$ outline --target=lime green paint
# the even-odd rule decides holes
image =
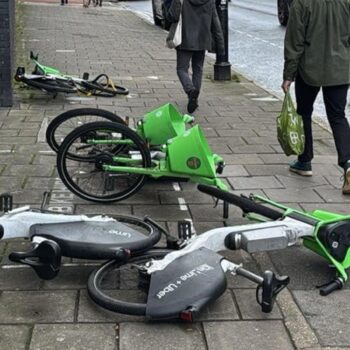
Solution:
[[[187,115],[181,115],[177,109],[172,104],[168,103],[162,106],[161,106],[154,110],[147,113],[137,125],[136,132],[151,145],[161,145],[167,143],[168,140],[180,135],[186,131],[186,124],[194,121],[194,117]]]

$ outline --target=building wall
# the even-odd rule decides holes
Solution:
[[[0,106],[4,107],[11,106],[13,102],[12,85],[13,73],[15,58],[15,46],[14,42],[15,38],[15,0],[0,0]]]

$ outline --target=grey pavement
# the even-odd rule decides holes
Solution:
[[[175,72],[175,52],[165,48],[165,32],[125,9],[121,3],[107,4],[101,8],[85,9],[75,1],[71,5],[45,4],[37,0],[35,4],[17,2],[17,64],[30,68],[29,51],[38,52],[42,62],[69,74],[81,75],[87,70],[92,76],[105,71],[116,82],[129,88],[131,94],[110,99],[59,95],[54,99],[44,93],[16,85],[14,107],[0,109],[0,192],[12,192],[16,205],[28,204],[39,207],[44,190],[53,192],[49,207],[64,212],[133,214],[139,216],[149,215],[171,228],[175,228],[177,220],[192,218],[197,233],[224,225],[221,206],[214,208],[212,200],[198,193],[195,184],[166,181],[149,181],[138,194],[122,202],[103,206],[85,202],[70,194],[57,177],[54,155],[46,144],[42,135],[47,122],[63,111],[81,107],[97,107],[109,110],[123,117],[128,116],[136,120],[149,111],[167,102],[174,103],[183,114],[186,110],[186,97],[182,91]],[[279,297],[275,310],[269,315],[262,314],[255,302],[254,285],[238,277],[228,277],[228,288],[224,295],[204,311],[199,320],[193,323],[173,322],[150,323],[141,318],[115,314],[101,309],[88,298],[85,283],[93,265],[67,259],[58,278],[52,281],[40,281],[30,269],[10,262],[6,256],[14,249],[23,249],[27,243],[17,241],[0,243],[0,349],[129,349],[330,349],[350,349],[349,292],[348,287],[326,298],[320,297],[314,286],[327,281],[331,273],[325,262],[299,245],[287,251],[249,255],[243,252],[225,252],[226,256],[256,271],[272,268],[291,277],[291,284]],[[281,101],[266,101],[259,99],[270,94],[242,76],[229,82],[212,82],[213,60],[207,57],[199,109],[194,114],[203,129],[213,150],[223,156],[227,164],[223,176],[235,193],[258,193],[300,209],[326,208],[344,213],[350,213],[349,199],[340,194],[341,172],[337,166],[332,134],[314,124],[315,146],[314,176],[306,180],[288,172],[288,158],[283,155],[276,138],[275,119],[281,108]],[[230,207],[229,224],[243,222],[239,210]]]

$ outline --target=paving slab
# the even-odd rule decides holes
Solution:
[[[317,290],[309,291],[301,290],[293,292],[294,297],[301,308],[306,318],[316,333],[322,346],[348,346],[350,335],[348,331],[349,325],[347,316],[350,308],[349,304],[350,290],[345,290],[339,291],[327,297],[320,296]]]
[[[0,324],[12,324],[35,323],[52,323],[73,322],[76,299],[76,291],[45,292],[41,291],[30,291],[3,291],[0,296]]]
[[[282,321],[266,321],[262,322],[258,321],[235,321],[233,322],[209,322],[204,324],[204,330],[209,350],[219,349],[224,350],[245,350],[249,349],[288,350],[294,349]]]
[[[1,349],[25,350],[27,349],[27,345],[29,341],[31,333],[31,326],[21,325],[0,325],[0,345]]]
[[[115,324],[44,324],[39,325],[35,325],[33,331],[32,338],[30,343],[29,350],[59,350],[63,349],[86,350],[115,350],[118,342],[116,335],[117,333]]]
[[[200,323],[187,324],[185,323],[180,324],[168,323],[147,324],[133,323],[127,322],[120,324],[120,350],[127,350],[131,349],[140,350],[152,350],[157,349],[172,350],[176,350],[180,349],[185,350],[199,350],[207,348],[202,328]]]
[[[256,302],[256,289],[234,289],[233,292],[236,299],[239,310],[243,320],[257,320],[280,319],[284,319],[278,306],[279,305],[275,305],[271,313],[263,313],[261,310],[261,306]]]

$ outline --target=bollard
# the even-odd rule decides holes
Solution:
[[[216,7],[217,11],[220,21],[224,37],[225,51],[225,55],[216,55],[216,61],[214,65],[214,80],[231,80],[231,65],[228,59],[228,4],[228,0],[216,0]]]

